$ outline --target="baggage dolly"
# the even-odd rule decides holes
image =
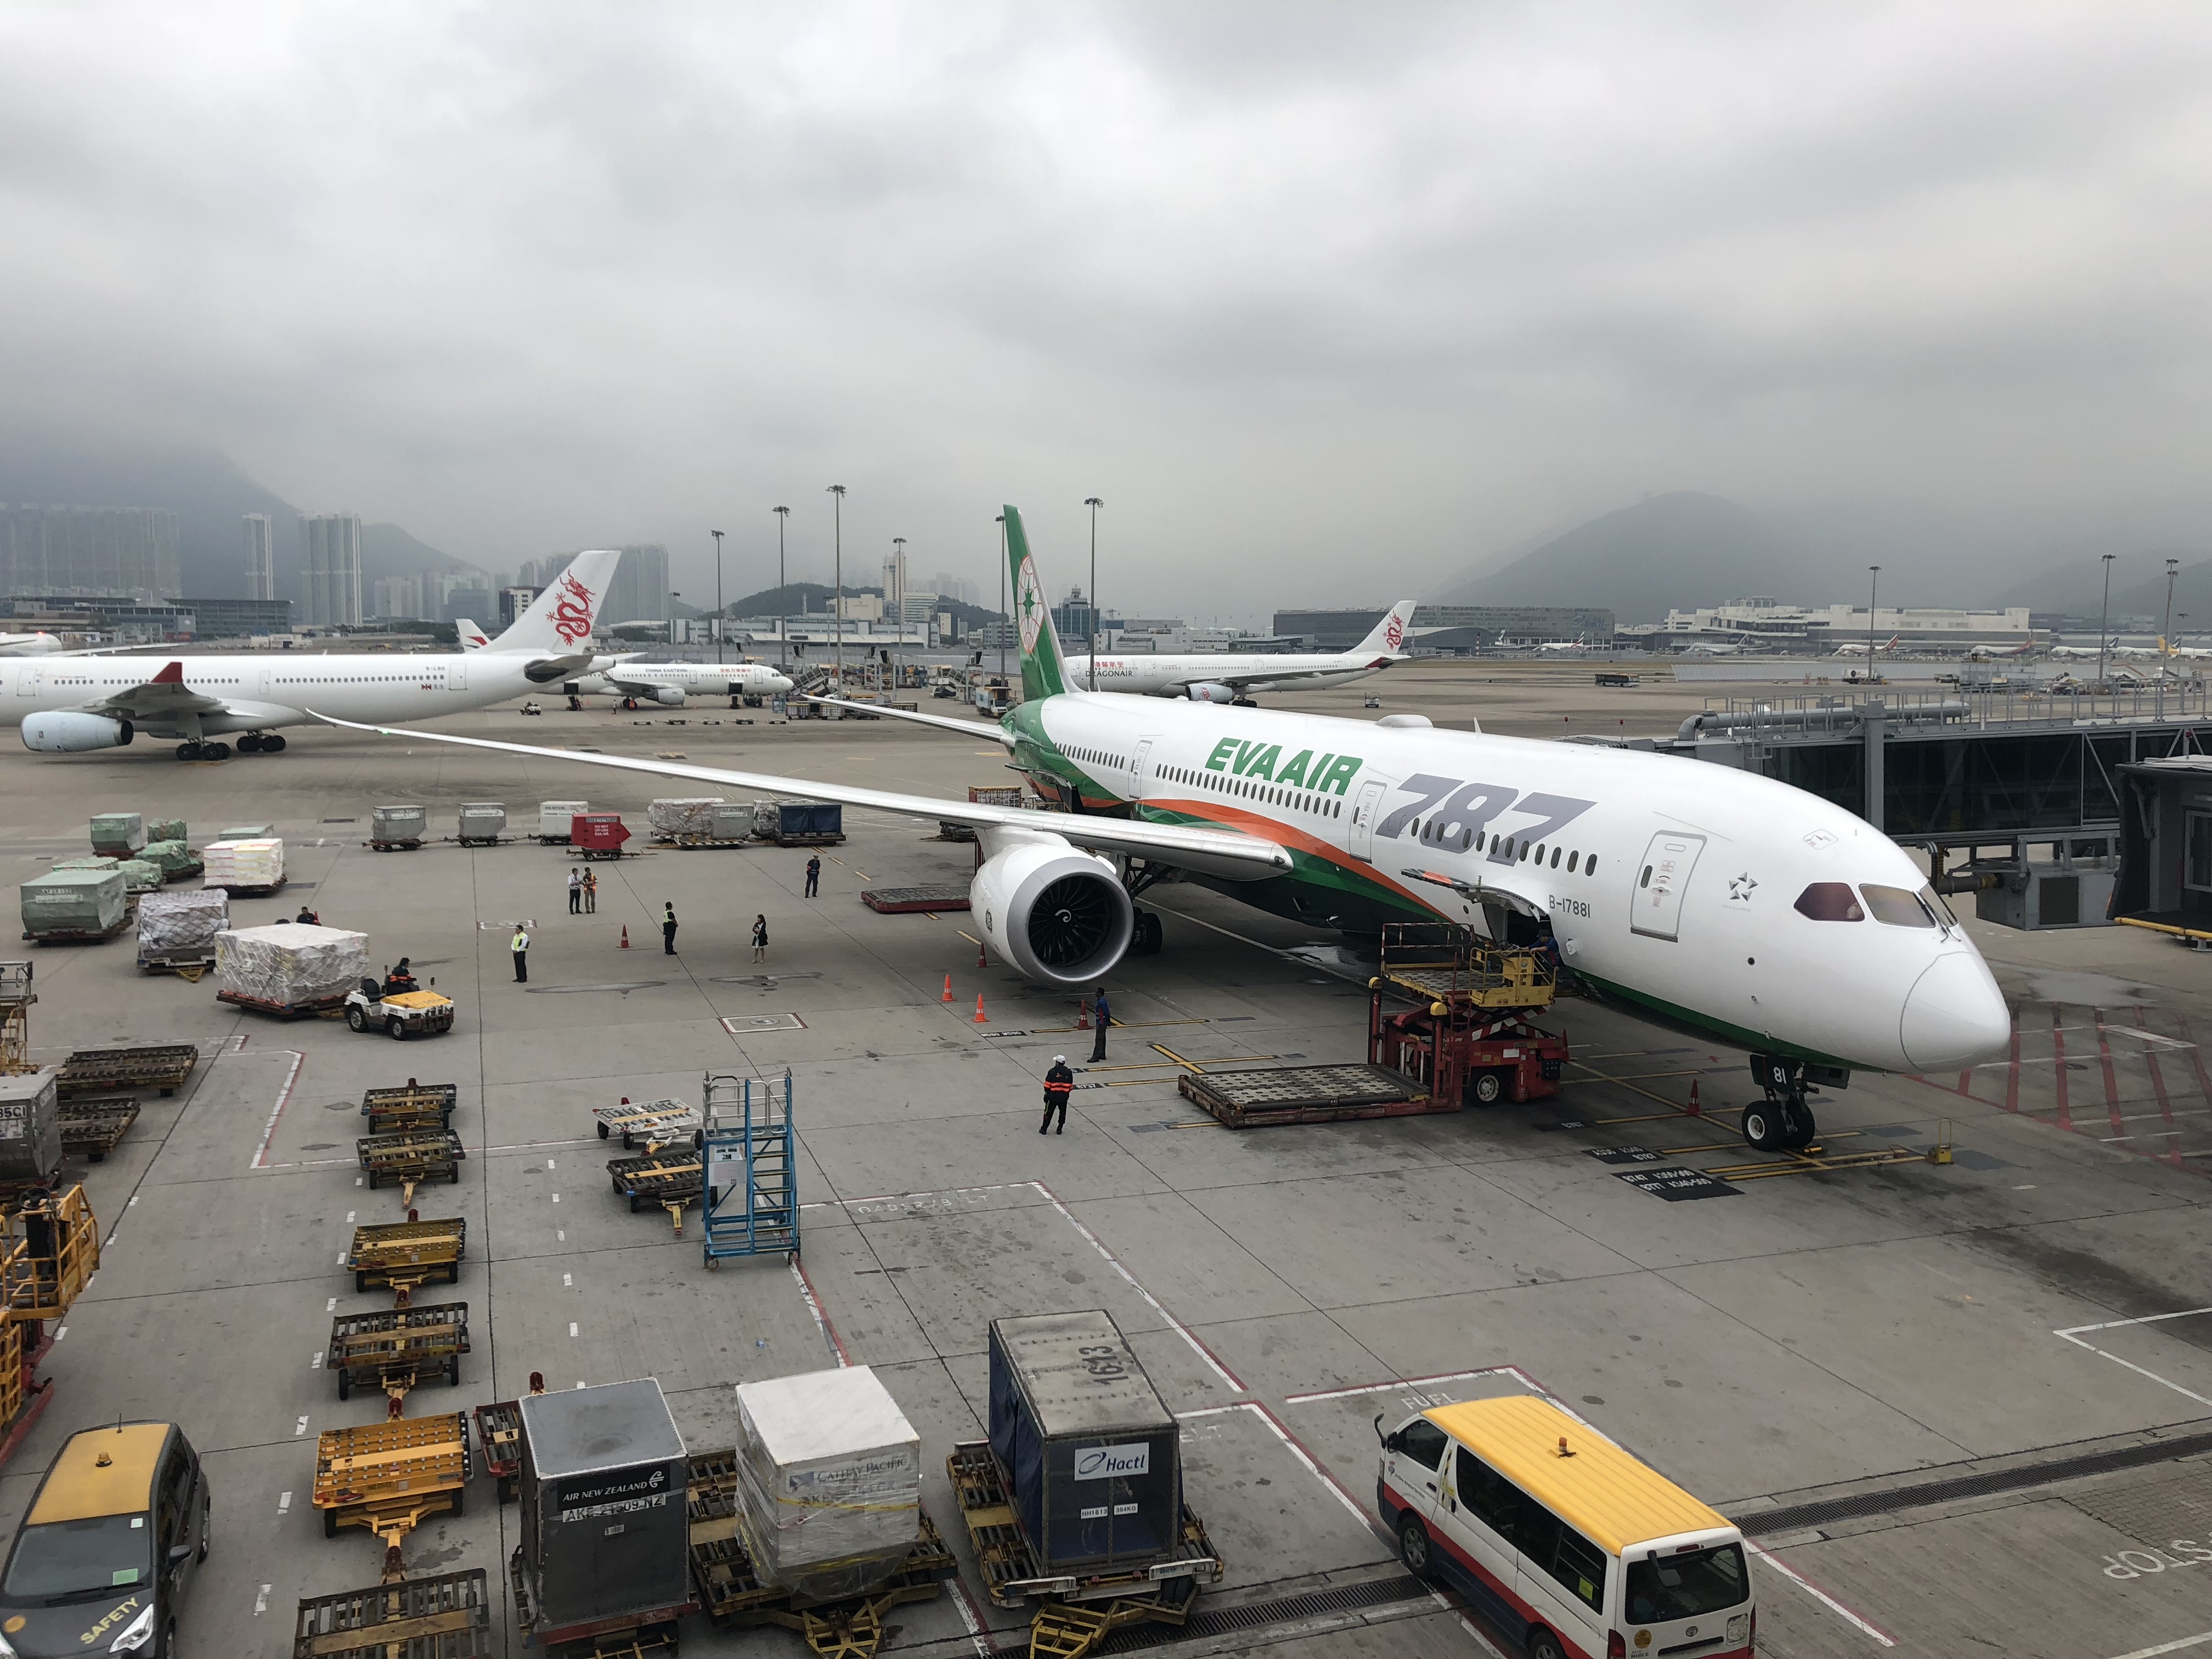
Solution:
[[[406,1394],[428,1378],[442,1373],[451,1387],[460,1383],[460,1356],[470,1352],[465,1302],[339,1316],[333,1320],[325,1366],[337,1374],[338,1398],[347,1400],[356,1387],[377,1386],[386,1395],[388,1417],[401,1418]]]
[[[592,1108],[599,1139],[618,1135],[626,1151],[642,1141],[647,1156],[684,1140],[697,1147],[702,1133],[702,1119],[698,1112],[678,1099],[669,1097],[635,1106],[625,1097],[617,1106]]]
[[[457,1413],[422,1419],[391,1419],[363,1426],[324,1431],[319,1437],[312,1504],[322,1511],[325,1537],[336,1537],[342,1527],[358,1526],[371,1531],[386,1546],[380,1583],[397,1584],[405,1580],[401,1554],[404,1538],[423,1521],[439,1514],[463,1515],[469,1462],[465,1418]]]
[[[700,1153],[687,1148],[680,1152],[667,1152],[645,1157],[608,1160],[607,1166],[615,1194],[628,1200],[630,1210],[636,1213],[648,1203],[665,1207],[672,1217],[676,1236],[682,1237],[684,1209],[701,1198],[703,1189],[703,1164]]]
[[[57,1084],[60,1096],[108,1093],[127,1089],[156,1089],[163,1097],[173,1096],[185,1081],[200,1055],[197,1047],[190,1044],[167,1044],[86,1049],[73,1052],[64,1063]]]
[[[302,1599],[298,1603],[292,1659],[488,1659],[491,1653],[491,1612],[484,1569],[401,1580],[394,1583]]]
[[[442,1129],[449,1127],[458,1098],[458,1086],[453,1084],[419,1085],[412,1077],[404,1087],[374,1088],[365,1091],[362,1109],[373,1135],[415,1129]]]
[[[466,1157],[459,1135],[452,1131],[426,1129],[375,1134],[356,1139],[358,1158],[371,1188],[395,1181],[403,1186],[403,1203],[411,1206],[417,1185],[439,1177],[457,1184],[459,1178],[459,1163]]]
[[[520,1468],[521,1426],[519,1401],[510,1401],[480,1405],[474,1409],[479,1451],[485,1474],[496,1480],[497,1501],[502,1504],[514,1500]]]
[[[447,1283],[458,1283],[459,1266],[465,1252],[465,1219],[459,1218],[421,1220],[410,1211],[410,1218],[404,1222],[356,1227],[346,1264],[353,1269],[356,1293],[364,1293],[374,1284],[383,1284],[396,1292],[396,1307],[407,1307],[412,1291],[442,1273]]]
[[[544,1628],[542,1615],[530,1601],[524,1568],[522,1547],[519,1543],[509,1559],[509,1584],[517,1624],[523,1634],[523,1646],[541,1648],[546,1659],[652,1659],[663,1654],[673,1659],[678,1649],[678,1620],[698,1608],[696,1600],[639,1614],[556,1628]]]
[[[141,1114],[138,1101],[133,1095],[72,1096],[59,1103],[58,1123],[64,1155],[81,1155],[97,1164],[112,1152]]]

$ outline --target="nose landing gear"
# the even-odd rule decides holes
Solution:
[[[1772,1055],[1755,1054],[1751,1057],[1751,1069],[1763,1089],[1765,1098],[1745,1108],[1741,1125],[1746,1143],[1759,1151],[1799,1151],[1812,1144],[1817,1133],[1814,1117],[1805,1099],[1806,1068],[1802,1061]]]

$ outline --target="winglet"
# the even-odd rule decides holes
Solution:
[[[152,678],[150,684],[182,685],[184,682],[184,672],[182,662],[173,660]]]

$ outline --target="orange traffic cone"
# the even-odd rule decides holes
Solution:
[[[949,973],[945,977],[941,1001],[949,1004],[954,1000]]]
[[[976,965],[979,969],[988,968],[988,959],[983,945],[978,940],[978,958]]]
[[[627,932],[627,924],[623,925],[619,949],[628,949],[631,948]]]
[[[1090,1005],[1087,1000],[1079,1000],[1079,1018],[1075,1029],[1080,1030],[1087,1030],[1091,1029],[1090,1016]]]
[[[978,993],[974,1023],[988,1023],[988,1018],[985,1010],[983,994]]]
[[[1693,1077],[1691,1085],[1689,1103],[1686,1109],[1689,1115],[1698,1116],[1702,1115],[1698,1080]]]

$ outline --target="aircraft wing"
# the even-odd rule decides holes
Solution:
[[[229,706],[221,699],[194,691],[184,684],[182,662],[173,660],[151,679],[81,706],[82,711],[103,714],[146,724],[163,715],[224,712]]]
[[[1258,880],[1289,872],[1292,865],[1288,851],[1273,842],[1233,832],[1148,823],[1135,820],[997,806],[657,760],[579,752],[354,722],[307,710],[325,724],[368,733],[607,768],[890,812],[916,818],[973,826],[1026,830],[1056,835],[1077,845],[1103,853],[1128,854],[1229,879]]]

